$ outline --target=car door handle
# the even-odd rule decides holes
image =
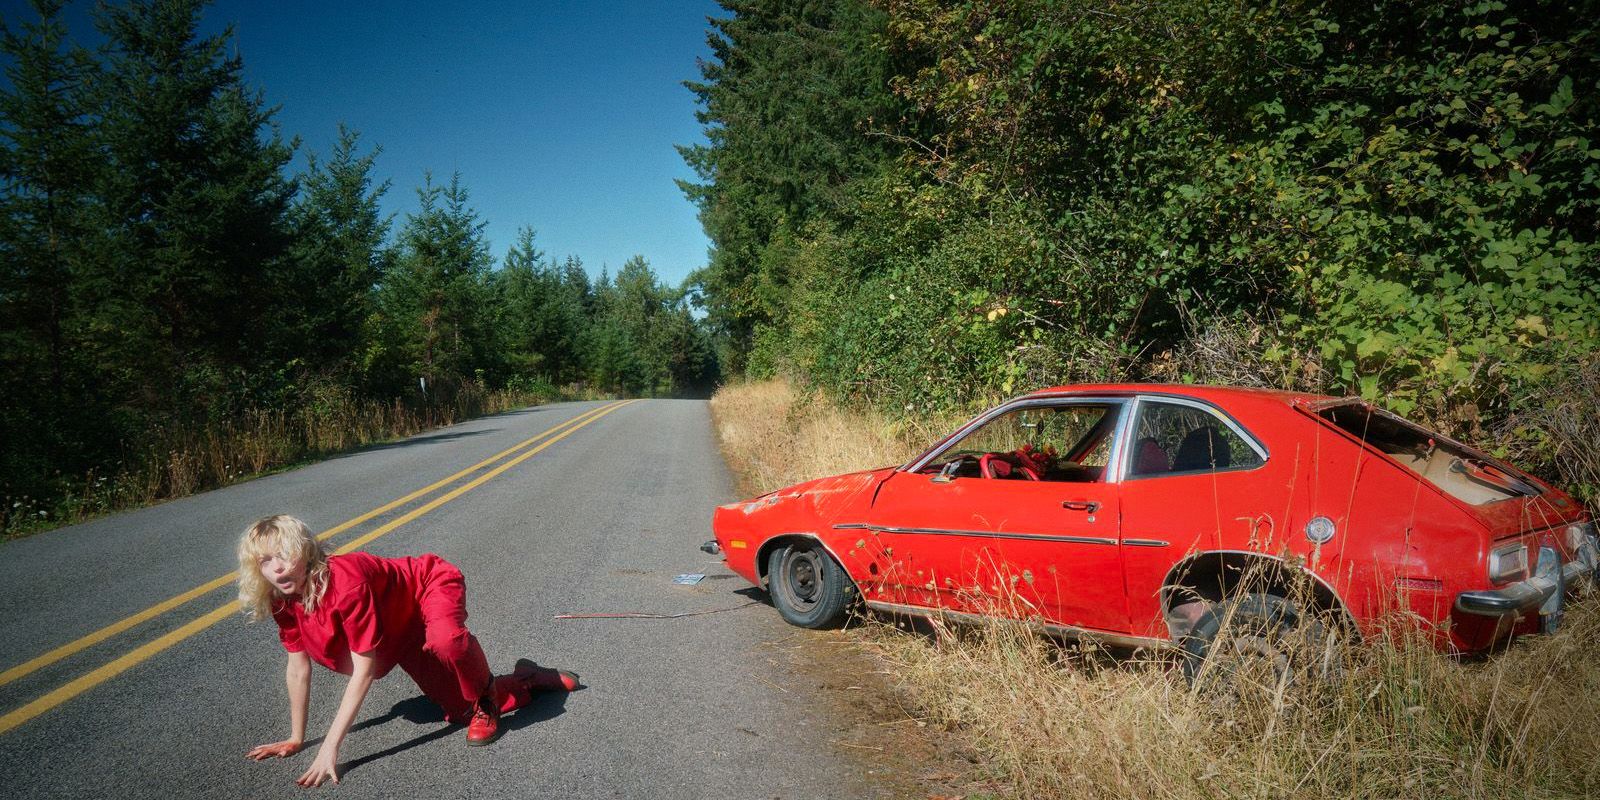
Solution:
[[[1062,507],[1067,510],[1084,511],[1090,513],[1096,513],[1100,507],[1100,503],[1095,501],[1072,500],[1062,501]]]

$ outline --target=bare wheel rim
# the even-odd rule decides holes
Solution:
[[[1236,679],[1243,679],[1269,686],[1275,684],[1288,673],[1290,666],[1290,657],[1271,636],[1258,633],[1242,633],[1233,636],[1222,643],[1215,654],[1224,672]]]
[[[823,590],[823,578],[822,565],[818,553],[812,549],[792,550],[783,561],[782,578],[780,589],[793,610],[804,613],[814,608],[820,600]]]

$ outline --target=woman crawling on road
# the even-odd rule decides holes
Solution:
[[[337,783],[338,751],[372,683],[397,665],[411,676],[423,693],[443,708],[447,721],[467,724],[467,744],[484,746],[499,737],[499,715],[527,705],[534,691],[571,691],[579,687],[578,676],[520,659],[511,675],[492,677],[482,648],[463,623],[466,617],[464,579],[459,569],[435,555],[384,559],[362,552],[328,556],[303,522],[291,516],[279,515],[260,519],[245,532],[238,545],[240,604],[253,622],[269,615],[278,625],[280,641],[288,654],[286,672],[291,724],[290,739],[250,750],[248,758],[286,757],[300,751],[305,738],[312,660],[350,677],[338,710],[312,764],[296,781],[303,786],[318,786],[329,779]]]

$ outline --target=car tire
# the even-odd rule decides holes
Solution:
[[[836,627],[844,622],[849,606],[856,596],[854,583],[839,564],[818,544],[799,544],[775,548],[768,556],[768,591],[774,605],[786,622],[801,627],[815,629]]]
[[[1337,673],[1335,662],[1336,650],[1330,637],[1335,631],[1317,615],[1303,613],[1293,602],[1279,595],[1264,593],[1250,593],[1211,604],[1202,614],[1189,633],[1178,642],[1184,674],[1191,682],[1235,683],[1240,681],[1265,678],[1275,683],[1291,679],[1308,668],[1321,679]]]

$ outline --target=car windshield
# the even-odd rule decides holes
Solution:
[[[1012,465],[1033,467],[1040,480],[1088,482],[1100,480],[1109,461],[1112,436],[1121,405],[1117,403],[1082,403],[1056,406],[1031,406],[1013,410],[995,417],[954,442],[923,468],[922,472],[945,472],[953,476],[975,476],[983,474],[979,463],[988,455],[991,459],[1002,458]]]
[[[1324,408],[1317,412],[1319,417],[1388,455],[1401,465],[1450,495],[1469,504],[1480,505],[1520,496],[1533,496],[1542,492],[1537,484],[1523,474],[1421,427],[1363,403],[1353,402]]]

